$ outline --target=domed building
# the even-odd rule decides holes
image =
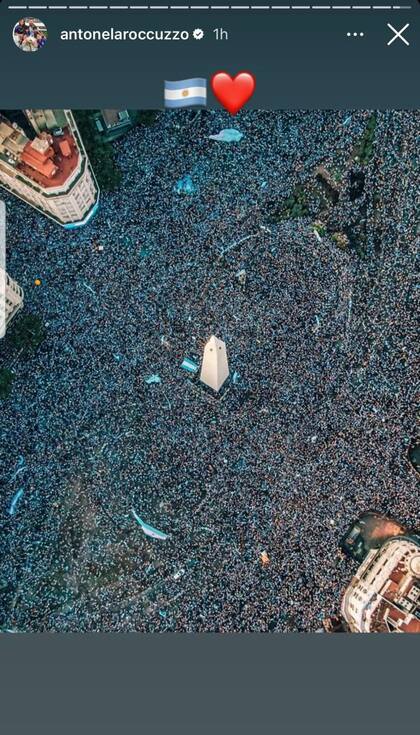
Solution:
[[[420,538],[416,535],[404,535],[389,538],[378,548],[370,550],[352,580],[344,595],[341,607],[341,613],[351,632],[381,632],[420,633]]]
[[[0,114],[0,185],[65,228],[72,229],[82,226],[88,222],[97,210],[99,199],[99,188],[73,115],[71,110],[25,110],[26,123],[24,128],[20,127],[21,116],[12,115],[13,123],[4,115]],[[31,130],[30,137],[26,135]]]

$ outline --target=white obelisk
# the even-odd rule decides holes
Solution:
[[[201,370],[200,380],[211,388],[216,392],[218,392],[228,377],[229,373],[228,361],[227,357],[226,346],[224,342],[213,335],[205,345]]]

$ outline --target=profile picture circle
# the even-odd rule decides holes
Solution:
[[[21,50],[25,52],[35,52],[43,48],[47,42],[48,34],[47,28],[43,22],[36,18],[30,17],[26,17],[19,20],[15,25],[13,29],[13,39],[16,46]]]

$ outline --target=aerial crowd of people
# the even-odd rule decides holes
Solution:
[[[232,122],[225,111],[160,113],[151,127],[138,126],[112,145],[124,179],[116,192],[102,192],[99,211],[86,227],[69,233],[5,191],[8,221],[8,271],[25,290],[25,311],[42,316],[47,336],[34,354],[13,356],[15,379],[11,396],[0,404],[0,628],[23,631],[316,631],[335,609],[356,567],[339,550],[339,541],[352,521],[362,512],[373,508],[411,527],[420,525],[417,480],[406,456],[414,431],[416,327],[415,322],[416,181],[414,155],[418,113],[407,111],[376,112],[373,148],[368,162],[358,160],[357,147],[373,114],[367,111],[241,112]],[[185,357],[200,365],[204,344],[213,333],[226,342],[231,377],[217,395],[180,367]],[[304,217],[285,215],[281,204],[297,190],[305,197],[308,211]],[[319,187],[315,173],[320,165],[336,182],[337,197],[333,202]],[[230,143],[208,139],[225,128],[237,128],[244,137]],[[164,540],[147,537],[132,512],[169,536]],[[348,195],[351,171],[364,182],[356,196]],[[347,245],[340,245],[336,233],[347,233]],[[177,185],[188,175],[188,191]]]

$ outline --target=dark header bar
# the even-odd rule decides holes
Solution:
[[[419,58],[418,5],[343,4],[238,5],[77,5],[12,5],[4,2],[0,6],[0,61],[3,69],[14,73],[2,73],[2,107],[96,107],[163,108],[163,79],[208,78],[221,68],[232,74],[245,70],[252,72],[257,82],[256,92],[248,106],[255,108],[414,108],[418,106],[417,75]],[[41,54],[23,54],[15,47],[12,37],[12,26],[25,14],[38,16],[48,27],[48,41]],[[216,107],[218,102],[209,94],[207,106]],[[193,35],[196,28],[203,32],[198,38]],[[405,27],[402,39],[396,33]]]

